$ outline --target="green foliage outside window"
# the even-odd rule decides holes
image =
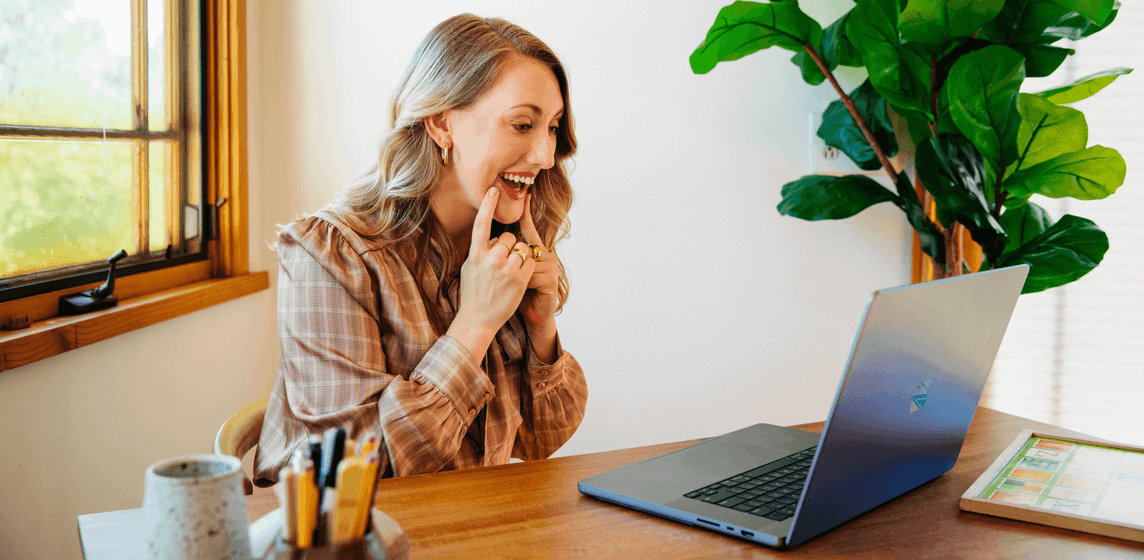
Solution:
[[[132,190],[133,148],[130,140],[0,138],[0,276],[105,259],[120,248],[132,248],[134,231]],[[114,52],[108,42],[124,38],[109,37],[99,20],[78,16],[74,0],[0,0],[0,125],[22,125],[103,130],[128,130],[132,129],[131,56]],[[152,248],[162,248],[166,242],[162,211],[165,152],[163,143],[151,143],[151,197],[150,228]],[[162,62],[162,40],[152,44],[150,58]],[[152,66],[151,80],[163,84],[161,63]],[[162,110],[161,93],[147,105]]]

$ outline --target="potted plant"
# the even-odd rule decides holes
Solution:
[[[827,106],[818,135],[866,170],[883,168],[892,180],[893,191],[866,175],[809,175],[783,185],[779,213],[807,220],[844,219],[880,202],[891,202],[902,209],[935,267],[936,277],[962,274],[965,270],[955,239],[963,226],[982,249],[982,270],[1022,263],[1032,266],[1023,293],[1039,291],[1072,282],[1098,266],[1108,248],[1108,235],[1088,219],[1067,214],[1055,223],[1045,210],[1029,200],[1033,194],[1089,200],[1107,197],[1123,184],[1127,166],[1115,149],[1087,143],[1087,126],[1083,113],[1066,105],[1089,97],[1131,69],[1114,68],[1048,91],[1021,93],[1023,78],[1049,76],[1074,50],[1052,45],[1063,38],[1076,40],[1092,35],[1112,23],[1120,6],[1115,0],[857,0],[854,8],[825,28],[801,11],[796,0],[774,0],[768,3],[736,2],[723,8],[689,62],[695,74],[708,73],[717,63],[734,60],[773,46],[796,52],[792,60],[811,86],[829,81],[841,98]],[[896,172],[889,159],[898,151],[894,123],[905,126],[915,145],[916,190],[905,172]],[[839,66],[865,67],[869,78],[847,95],[832,74]]]

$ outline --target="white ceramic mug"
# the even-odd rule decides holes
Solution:
[[[242,484],[241,462],[237,458],[223,455],[188,455],[163,460],[152,465],[146,470],[143,509],[144,558],[189,560],[206,559],[250,560],[251,556],[245,501]]]

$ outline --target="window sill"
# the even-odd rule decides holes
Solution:
[[[268,272],[262,271],[226,278],[207,279],[149,294],[123,300],[115,307],[78,316],[58,317],[36,322],[26,329],[15,331],[0,331],[0,372],[66,352],[164,321],[269,288]]]

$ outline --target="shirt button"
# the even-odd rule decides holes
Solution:
[[[546,375],[549,373],[547,369],[542,369],[537,371],[537,373],[542,376]]]
[[[487,392],[483,394],[483,395],[484,400],[488,401],[491,397],[490,393]]]
[[[539,389],[543,389],[546,387],[546,383],[545,382],[541,382],[537,384],[537,388]]]
[[[469,416],[471,417],[475,417],[477,413],[476,409],[475,408],[471,408],[469,411]]]

